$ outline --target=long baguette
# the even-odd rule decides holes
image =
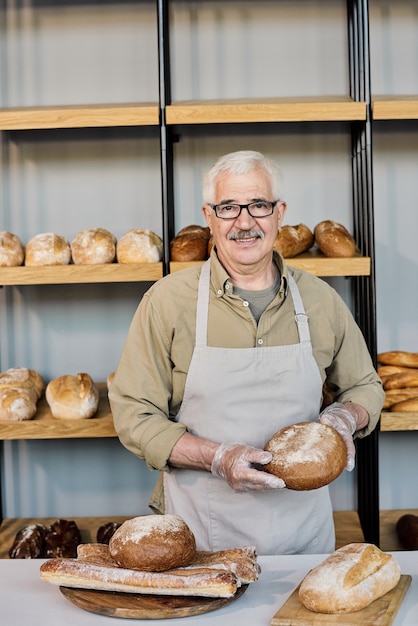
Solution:
[[[383,382],[383,386],[384,390],[399,389],[409,387],[418,387],[418,374],[414,371],[409,372],[405,371],[405,372],[396,373],[389,376],[385,378]]]
[[[418,412],[418,392],[416,397],[409,398],[399,401],[395,403],[390,406],[390,412]]]
[[[386,365],[392,365],[403,366],[413,368],[418,368],[418,352],[399,351],[391,351],[383,352],[377,355],[377,360],[379,364]]]

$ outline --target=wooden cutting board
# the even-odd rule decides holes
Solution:
[[[303,606],[298,595],[299,587],[295,590],[285,603],[274,616],[271,621],[271,626],[327,626],[334,625],[357,626],[390,626],[393,622],[411,582],[411,575],[401,575],[400,581],[396,587],[361,611],[345,614],[321,614],[310,611]]]
[[[151,595],[90,590],[64,587],[60,587],[60,590],[65,597],[78,607],[97,614],[120,618],[139,619],[161,619],[185,617],[202,614],[219,609],[237,600],[247,590],[248,586],[243,584],[231,598],[215,598]]]

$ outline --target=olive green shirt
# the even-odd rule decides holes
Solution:
[[[140,458],[144,459],[150,469],[169,471],[168,461],[172,448],[186,430],[186,426],[175,421],[182,402],[186,379],[195,343],[195,328],[198,282],[201,265],[196,265],[165,277],[154,284],[144,295],[133,318],[109,395],[116,430],[123,445]],[[295,344],[299,341],[292,300],[288,286],[288,273],[292,274],[298,286],[308,318],[314,357],[317,363],[321,377],[334,390],[336,402],[357,402],[366,409],[370,417],[369,425],[355,436],[366,436],[375,428],[383,405],[384,393],[361,332],[348,308],[338,293],[324,281],[308,273],[287,266],[280,255],[274,251],[274,259],[280,271],[281,279],[279,290],[256,324],[247,302],[233,294],[233,286],[227,273],[212,250],[208,337],[208,346],[228,348],[254,348],[260,350],[270,346]],[[237,434],[237,441],[245,442],[245,431]]]

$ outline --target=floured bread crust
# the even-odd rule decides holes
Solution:
[[[322,613],[347,613],[361,610],[392,589],[397,585],[400,579],[400,566],[391,555],[383,552],[373,544],[361,543],[351,543],[337,550],[328,557],[325,561],[308,573],[299,588],[299,597],[304,606],[311,611]]]
[[[97,412],[99,400],[99,390],[88,373],[79,373],[75,376],[69,375],[64,375],[54,379],[47,384],[45,395],[52,414],[55,418],[70,419],[77,419],[90,418]]]
[[[121,236],[116,245],[116,256],[118,263],[136,263],[159,262],[162,258],[162,240],[157,234],[150,230],[138,229],[131,229]]]
[[[25,250],[25,266],[39,266],[66,265],[70,263],[71,259],[71,251],[69,243],[65,237],[52,233],[43,233],[35,236],[27,242]]]
[[[115,259],[116,253],[116,237],[106,229],[100,228],[95,229],[85,229],[76,234],[71,243],[71,251],[74,264],[88,264],[88,265],[112,263]]]
[[[347,451],[344,441],[337,431],[329,426],[316,422],[302,422],[285,427],[274,434],[263,448],[273,455],[272,461],[264,466],[265,470],[283,479],[287,488],[295,490],[308,490],[320,488],[335,480],[342,473],[347,461]]]
[[[10,267],[23,265],[24,257],[24,248],[22,242],[18,236],[8,231],[0,231],[0,267]]]

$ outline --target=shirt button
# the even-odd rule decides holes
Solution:
[[[228,283],[227,282],[225,286],[226,290],[229,290],[230,288],[230,284]]]
[[[264,343],[264,340],[260,338],[257,340],[257,342],[260,346],[261,345]]]
[[[243,304],[243,306],[248,307],[249,305],[248,301],[244,301]]]
[[[222,295],[222,291],[220,288],[217,292],[217,295],[220,296]]]

